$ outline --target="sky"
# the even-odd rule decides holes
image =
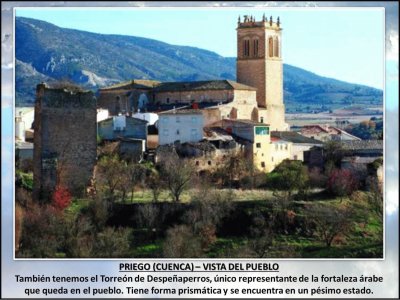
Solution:
[[[106,34],[120,34],[150,38],[177,45],[192,46],[213,51],[223,56],[236,57],[236,34],[237,18],[246,14],[255,16],[258,21],[264,13],[276,19],[279,15],[282,26],[282,49],[284,62],[313,72],[320,75],[354,83],[362,84],[382,89],[384,84],[384,10],[380,8],[311,8],[239,8],[206,8],[200,9],[178,8],[105,8],[101,9],[91,8],[47,8],[18,8],[15,15],[43,20],[61,27]]]

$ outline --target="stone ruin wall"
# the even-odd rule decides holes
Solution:
[[[96,136],[97,132],[96,123],[96,100],[92,92],[72,92],[62,89],[51,89],[40,83],[37,87],[37,97],[35,105],[34,144],[34,199],[46,201],[50,198],[57,184],[67,188],[73,196],[82,196],[93,174],[93,169],[96,162],[96,151],[97,145]]]

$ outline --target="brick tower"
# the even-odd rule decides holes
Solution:
[[[281,50],[281,30],[279,17],[274,23],[271,16],[268,21],[264,15],[261,21],[256,21],[254,17],[245,15],[242,23],[239,16],[237,31],[237,82],[245,84],[257,88],[257,97],[259,121],[270,124],[272,130],[287,130],[288,126],[285,122],[285,111],[283,101],[283,70]]]

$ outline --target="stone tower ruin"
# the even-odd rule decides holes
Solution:
[[[49,201],[57,185],[67,188],[73,196],[82,196],[92,176],[96,158],[96,149],[97,145],[96,138],[97,129],[96,124],[96,100],[92,92],[74,91],[68,88],[50,88],[43,84],[37,85],[34,124],[34,177],[33,198],[38,201]]]
[[[239,16],[237,31],[237,82],[245,84],[257,88],[257,97],[259,121],[270,124],[272,130],[287,130],[288,126],[285,122],[285,110],[283,102],[283,68],[281,50],[281,33],[282,31],[279,16],[275,23],[272,18],[266,19],[264,15],[261,21],[256,21],[254,17],[245,15],[242,23]]]

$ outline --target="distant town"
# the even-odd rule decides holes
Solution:
[[[94,94],[68,81],[37,83],[35,106],[15,108],[16,212],[15,249],[16,257],[55,257],[60,258],[109,257],[229,257],[252,258],[278,257],[347,258],[383,258],[383,120],[380,114],[372,114],[368,118],[343,110],[336,115],[326,111],[327,123],[323,119],[310,122],[305,115],[286,117],[283,87],[282,34],[281,21],[264,15],[259,20],[248,15],[237,18],[237,80],[217,80],[174,82],[134,79],[98,89]]]

